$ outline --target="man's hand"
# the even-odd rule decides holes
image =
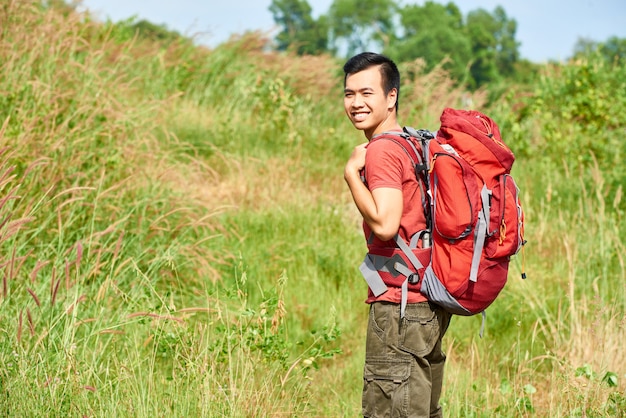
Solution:
[[[361,179],[360,174],[361,170],[365,167],[365,159],[367,142],[355,147],[345,167],[344,176],[346,182],[350,190],[356,205],[362,216],[373,232],[378,238],[384,241],[392,239],[399,229],[403,206],[402,190],[398,189],[382,187],[375,189],[373,193],[367,188]]]
[[[359,145],[355,147],[345,167],[344,173],[344,177],[348,182],[348,177],[351,177],[355,175],[360,178],[360,173],[365,165],[366,147],[368,143],[367,142]]]

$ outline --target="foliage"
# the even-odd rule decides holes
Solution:
[[[327,44],[327,52],[342,56],[350,56],[357,52],[365,50],[380,50],[400,63],[411,62],[418,58],[423,58],[429,71],[442,64],[456,81],[475,88],[503,78],[516,76],[519,44],[515,38],[517,26],[515,20],[508,18],[503,8],[498,5],[492,14],[482,9],[471,12],[464,19],[458,7],[452,1],[444,5],[427,0],[423,5],[411,4],[402,6],[395,0],[333,0],[327,15],[321,15],[316,23],[310,16],[311,9],[306,0],[274,0],[271,7],[275,22],[283,28],[277,38],[278,50],[284,50],[293,44],[299,54],[322,52],[323,44]],[[312,46],[305,50],[306,45]]]
[[[338,57],[344,57],[363,50],[379,50],[399,63],[410,63],[418,59],[424,60],[428,72],[439,67],[444,68],[457,83],[473,90],[489,85],[492,90],[495,84],[501,86],[500,92],[508,90],[511,83],[532,84],[536,76],[538,66],[520,57],[519,49],[520,43],[516,38],[517,21],[509,17],[503,7],[498,6],[491,12],[481,8],[471,11],[464,17],[457,6],[452,1],[444,5],[428,0],[421,5],[411,4],[402,5],[395,0],[369,0],[365,2],[353,0],[334,0],[326,14],[322,14],[317,20],[312,18],[310,4],[305,0],[273,0],[271,8],[275,23],[283,29],[276,37],[276,49],[280,51],[291,49],[299,55],[330,53]],[[624,58],[626,50],[623,39],[612,37],[603,43],[580,38],[574,49],[573,59],[577,59],[596,51],[609,62]],[[490,101],[499,94],[491,94]]]
[[[626,39],[619,38],[614,36],[608,38],[605,42],[601,43],[598,49],[601,55],[608,61],[612,63],[617,61],[623,63],[626,61]]]
[[[515,40],[515,35],[517,27],[515,20],[509,20],[503,8],[498,5],[492,15],[482,9],[470,12],[467,17],[466,31],[471,43],[473,61],[470,67],[473,81],[479,86],[495,81],[502,77],[512,76],[519,57],[518,48],[520,43]]]
[[[394,26],[394,16],[396,8],[394,1],[388,0],[334,0],[328,13],[330,26],[331,38],[336,50],[341,48],[342,42],[346,43],[345,50],[348,57],[358,52],[370,49],[375,45],[380,48],[387,43]]]
[[[463,18],[459,9],[452,2],[445,6],[429,1],[422,6],[416,5],[407,5],[400,11],[400,19],[404,32],[398,39],[391,42],[383,52],[398,62],[412,61],[420,57],[426,59],[426,68],[429,72],[442,63],[444,69],[448,70],[451,76],[457,80],[464,81],[467,73],[467,67],[471,61],[471,42],[463,33]]]
[[[281,52],[292,48],[298,55],[316,55],[328,51],[328,30],[325,16],[315,21],[311,15],[312,9],[306,0],[273,0],[269,8],[277,25],[282,26],[282,30],[275,38],[277,44],[275,48]]]
[[[537,158],[547,158],[556,162],[563,160],[568,170],[577,170],[580,166],[585,170],[592,170],[596,165],[605,173],[604,178],[618,203],[621,192],[619,186],[626,184],[626,172],[621,162],[624,158],[625,146],[621,139],[623,128],[626,124],[626,65],[620,61],[612,63],[602,59],[598,52],[590,56],[568,64],[547,66],[535,84],[532,93],[524,96],[512,90],[500,104],[504,106],[514,106],[519,109],[516,113],[507,110],[510,122],[504,122],[506,130],[510,131],[511,140],[515,142],[519,153]],[[594,179],[589,174],[584,181],[588,186]],[[621,201],[621,211],[625,207]]]
[[[118,415],[155,416],[164,415],[205,416],[219,413],[257,415],[271,407],[297,413],[308,409],[306,388],[316,367],[340,352],[334,345],[341,335],[329,314],[305,329],[289,332],[284,310],[290,307],[279,288],[287,283],[286,275],[277,283],[266,283],[268,292],[253,303],[228,280],[217,286],[221,266],[230,258],[227,248],[213,247],[210,242],[230,233],[217,219],[225,204],[195,193],[196,187],[180,186],[194,175],[204,178],[212,172],[186,142],[178,142],[171,131],[164,130],[163,112],[171,112],[172,96],[180,96],[179,89],[204,80],[188,70],[190,62],[179,57],[196,57],[194,65],[201,64],[206,55],[189,51],[189,44],[180,43],[164,54],[163,45],[128,38],[126,25],[97,25],[74,13],[60,14],[54,9],[42,11],[22,2],[12,2],[9,13],[0,15],[1,91],[0,108],[2,156],[0,163],[1,216],[0,235],[2,282],[0,293],[2,323],[0,361],[6,366],[0,375],[0,411],[6,416],[46,416],[99,415],[104,411]],[[283,100],[280,84],[275,78],[266,88],[276,94],[271,103]],[[240,395],[241,391],[258,394],[258,403]]]
[[[162,43],[162,44],[166,45],[172,42],[188,40],[186,38],[182,37],[179,32],[168,29],[166,25],[162,24],[155,24],[143,19],[136,22],[132,21],[130,29],[136,31],[139,36],[148,40]]]
[[[623,64],[626,60],[626,39],[622,39],[614,36],[608,38],[605,42],[600,42],[589,39],[579,38],[574,47],[573,59],[596,59],[600,58],[605,60],[609,63],[621,62]]]

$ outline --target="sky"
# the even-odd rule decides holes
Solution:
[[[626,0],[450,0],[458,6],[464,15],[473,10],[481,8],[491,12],[499,5],[503,7],[509,19],[516,19],[518,26],[516,38],[521,44],[519,49],[521,57],[538,63],[550,60],[564,60],[571,56],[574,46],[579,38],[602,42],[613,36],[626,39]],[[82,7],[88,9],[96,19],[117,21],[134,17],[139,20],[144,19],[156,24],[164,24],[169,28],[187,36],[194,36],[197,42],[213,47],[225,41],[232,35],[257,30],[273,35],[277,32],[269,7],[272,0],[82,0]],[[315,18],[328,11],[333,0],[308,0]],[[422,4],[425,2],[403,0],[399,4]],[[437,1],[445,4],[449,0]]]

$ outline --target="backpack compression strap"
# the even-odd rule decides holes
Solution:
[[[474,242],[474,250],[472,256],[472,260],[469,279],[475,283],[477,279],[480,260],[482,254],[487,232],[489,215],[490,213],[490,201],[491,191],[484,184],[481,191],[482,208],[479,214],[478,224],[475,231]]]
[[[397,233],[394,238],[397,245],[404,253],[415,268],[415,273],[400,263],[395,263],[394,267],[405,275],[407,277],[403,282],[401,289],[401,318],[404,318],[408,297],[408,282],[416,283],[419,277],[414,281],[413,277],[417,275],[417,271],[423,268],[423,265],[411,250],[404,240]]]
[[[359,268],[361,273],[373,294],[377,297],[386,292],[388,289],[378,271],[388,271],[391,266],[394,270],[406,277],[401,286],[401,319],[405,316],[406,307],[408,298],[408,283],[414,284],[420,280],[417,271],[423,268],[422,264],[412,251],[410,247],[397,233],[394,238],[397,245],[403,252],[413,266],[414,270],[404,265],[401,258],[397,255],[391,258],[369,254],[366,254],[364,260]]]

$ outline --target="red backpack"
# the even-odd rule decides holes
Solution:
[[[431,245],[429,262],[425,265],[414,255],[422,253],[397,235],[395,241],[412,265],[406,266],[395,263],[395,267],[406,277],[403,292],[402,312],[406,304],[405,291],[407,284],[420,283],[420,292],[433,302],[456,315],[472,315],[483,312],[495,300],[507,281],[510,256],[516,254],[524,243],[524,217],[517,185],[509,173],[515,159],[513,152],[501,141],[499,129],[494,121],[480,112],[446,108],[441,115],[441,127],[435,135],[427,131],[404,127],[404,134],[388,133],[384,138],[400,144],[412,159],[417,176],[426,192],[421,204],[425,212],[429,237],[420,231],[423,247]],[[378,279],[372,279],[373,270],[381,269],[361,267],[370,287],[377,286],[379,294],[385,290]]]

